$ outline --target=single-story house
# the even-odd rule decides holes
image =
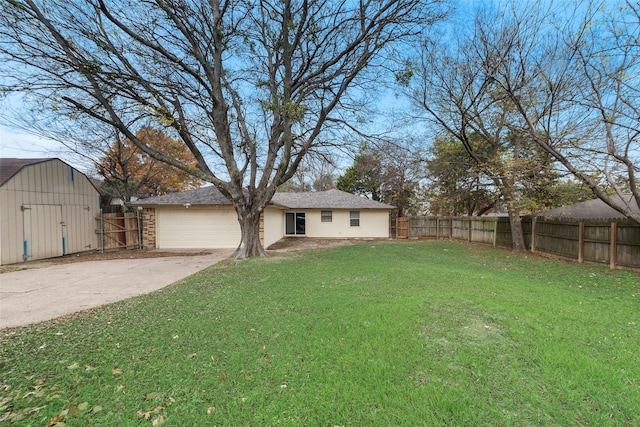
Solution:
[[[84,251],[97,248],[98,238],[96,231],[96,216],[99,212],[100,198],[98,191],[86,176],[58,158],[19,159],[13,158],[0,158],[0,265],[47,258]]]
[[[320,192],[288,193],[276,193],[263,213],[261,239],[265,248],[285,237],[338,238],[388,238],[390,214],[393,206],[334,189]],[[138,200],[132,204],[143,208],[143,246],[147,248],[177,249],[182,248],[237,248],[241,239],[241,232],[236,213],[230,202],[215,187],[205,187],[197,189]]]
[[[572,205],[555,208],[544,212],[538,215],[546,217],[582,219],[593,218],[624,218],[625,216],[599,199],[594,199]],[[616,204],[623,203],[629,204],[632,210],[636,212],[640,212],[639,208],[631,194],[625,194],[622,199],[616,195],[611,197]]]

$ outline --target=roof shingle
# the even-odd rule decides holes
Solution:
[[[363,197],[333,189],[321,192],[283,193],[276,193],[270,204],[289,209],[394,209],[393,206],[368,199]],[[174,193],[139,200],[132,204],[142,206],[165,206],[184,205],[188,204],[194,206],[218,206],[231,205],[230,201],[223,196],[215,187],[211,186],[197,189]]]
[[[624,215],[615,210],[599,199],[595,199],[568,206],[556,208],[542,213],[539,215],[546,217],[577,218],[624,218]],[[616,196],[611,197],[615,203],[619,203],[623,202],[629,204],[632,210],[639,210],[638,206],[633,199],[631,194],[627,194],[622,200]]]
[[[30,165],[47,161],[54,160],[51,158],[39,158],[29,159],[7,158],[0,158],[0,186],[4,185],[7,181],[15,175],[24,167]]]
[[[317,192],[281,193],[276,193],[271,202],[276,205],[280,205],[292,209],[394,209],[393,206],[335,189],[325,191]]]

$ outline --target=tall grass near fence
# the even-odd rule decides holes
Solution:
[[[640,421],[640,278],[632,273],[496,251],[484,246],[439,241],[374,243],[218,265],[157,292],[93,310],[68,319],[2,332],[0,350],[0,423],[13,425],[124,426],[157,425],[280,426],[594,425],[637,425]]]

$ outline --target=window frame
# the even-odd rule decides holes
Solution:
[[[321,222],[326,223],[331,223],[332,221],[332,211],[330,210],[322,210],[321,213]]]
[[[360,211],[350,211],[349,214],[350,227],[360,227]]]
[[[293,211],[291,212],[285,212],[285,236],[306,236],[306,212]],[[293,217],[293,223],[289,224],[288,220],[290,215]],[[289,225],[293,226],[293,233],[289,233]],[[302,220],[302,223],[299,221]]]

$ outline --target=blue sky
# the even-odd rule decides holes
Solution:
[[[34,158],[45,157],[58,157],[84,171],[88,170],[89,166],[70,150],[64,147],[61,143],[30,134],[4,123],[0,115],[0,157]],[[458,9],[453,21],[459,25],[461,20],[465,21],[469,17],[463,12],[469,8],[478,7],[482,5],[493,5],[510,4],[510,1],[500,0],[462,0],[455,3]],[[380,96],[381,108],[391,111],[407,107],[407,101],[388,93],[386,96]],[[0,106],[5,106],[20,102],[9,99],[0,100]],[[383,111],[377,120],[388,121],[390,116]],[[381,127],[386,127],[380,121]]]

